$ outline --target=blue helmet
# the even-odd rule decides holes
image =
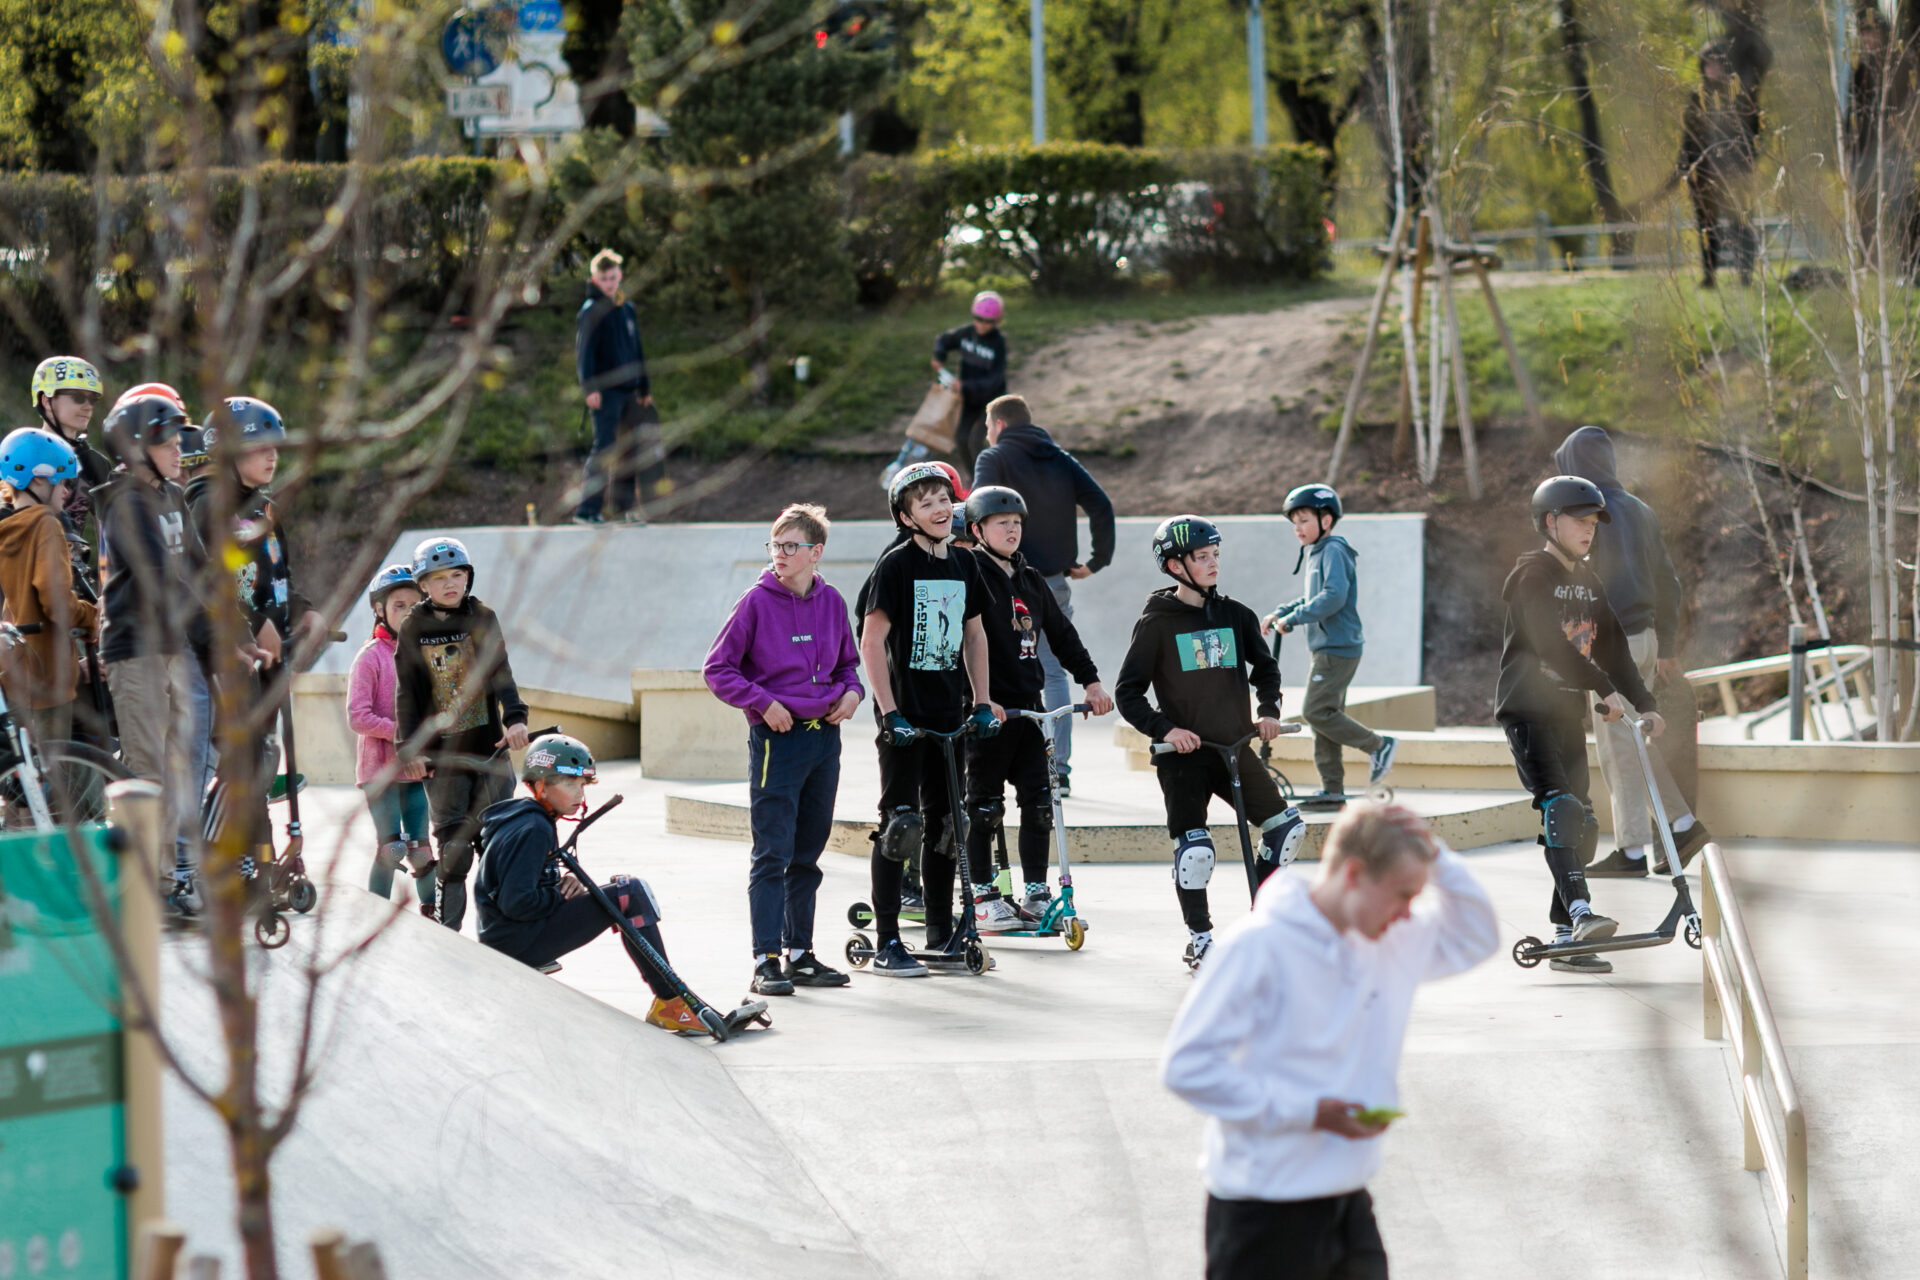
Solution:
[[[233,452],[256,448],[281,446],[288,440],[282,417],[273,406],[255,397],[235,396],[220,402],[207,417],[202,437],[203,451],[211,455],[224,441],[226,450]]]
[[[378,615],[388,594],[395,588],[401,586],[412,587],[416,585],[411,564],[397,563],[386,566],[380,570],[373,581],[368,594],[369,603]]]
[[[433,572],[445,569],[464,568],[468,576],[468,591],[472,590],[474,578],[473,564],[466,547],[459,540],[448,537],[437,537],[423,541],[415,549],[411,565],[411,576],[416,583]]]
[[[9,433],[0,444],[0,478],[17,490],[26,490],[33,479],[45,479],[55,483],[76,478],[78,474],[78,457],[72,446],[51,431],[44,428],[22,428]]]

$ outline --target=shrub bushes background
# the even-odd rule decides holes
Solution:
[[[853,289],[869,305],[933,290],[947,269],[971,279],[1020,279],[1043,294],[1101,294],[1157,272],[1182,285],[1206,281],[1253,283],[1310,278],[1329,264],[1319,151],[1289,144],[1264,150],[1158,151],[1065,142],[1042,147],[960,148],[909,159],[861,158],[811,194],[843,242],[821,247],[820,303],[831,306]],[[26,358],[74,345],[88,285],[97,283],[102,336],[119,343],[145,330],[166,291],[192,288],[165,272],[186,245],[183,180],[174,174],[112,180],[101,193],[82,176],[0,175],[0,348]],[[372,171],[369,248],[386,307],[425,322],[463,310],[485,270],[486,250],[556,226],[568,200],[591,188],[610,143],[591,136],[536,190],[518,162],[454,158],[410,160]],[[591,218],[556,270],[574,278],[593,249],[608,243],[629,254],[629,292],[652,297],[656,308],[710,311],[723,304],[727,282],[686,243],[687,208],[703,194],[667,173],[645,172]],[[349,173],[341,166],[277,164],[209,175],[216,242],[231,246],[250,182],[259,201],[259,231],[251,251],[256,266],[270,271],[312,233]],[[349,304],[356,270],[351,237],[341,236],[303,289],[286,300],[274,323],[322,324]]]

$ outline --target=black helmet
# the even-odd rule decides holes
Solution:
[[[210,454],[218,450],[228,453],[263,447],[277,447],[286,444],[287,435],[282,417],[269,403],[253,397],[237,396],[222,400],[209,414],[205,423],[203,440],[205,451]]]
[[[1306,508],[1331,514],[1336,522],[1343,516],[1343,508],[1337,492],[1329,486],[1317,482],[1296,487],[1287,494],[1283,502],[1283,514],[1290,518],[1296,509]]]
[[[123,461],[131,462],[141,459],[144,447],[164,444],[176,438],[188,423],[187,416],[178,404],[158,394],[149,394],[126,400],[115,407],[105,423],[105,434],[110,449]]]
[[[1165,573],[1167,561],[1176,558],[1182,558],[1203,547],[1220,545],[1222,541],[1221,533],[1215,524],[1194,515],[1177,515],[1164,520],[1154,531],[1152,545],[1155,562]]]
[[[1024,520],[1028,517],[1028,509],[1024,498],[1015,490],[1006,486],[990,485],[973,490],[965,503],[965,525],[969,529],[996,514],[1016,514]]]
[[[1595,484],[1577,476],[1560,475],[1549,478],[1538,485],[1531,499],[1531,513],[1536,530],[1544,534],[1546,517],[1551,514],[1582,515],[1597,513],[1601,523],[1611,523],[1604,496]]]

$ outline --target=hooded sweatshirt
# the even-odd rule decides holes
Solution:
[[[186,484],[185,497],[201,541],[211,554],[226,560],[224,548],[229,538],[242,556],[232,562],[237,602],[246,618],[249,634],[258,634],[264,622],[271,620],[282,638],[289,637],[292,622],[314,608],[308,598],[293,589],[290,562],[290,549],[277,518],[276,506],[270,490],[248,488],[235,480],[233,515],[227,531],[217,530],[219,472],[211,466],[198,473]]]
[[[105,624],[100,649],[101,661],[109,663],[139,656],[170,656],[207,645],[208,617],[204,601],[199,597],[198,579],[207,557],[191,521],[181,488],[165,480],[156,487],[144,472],[137,475],[123,469],[93,493],[99,518]]]
[[[454,609],[444,612],[427,601],[415,608],[404,623],[395,652],[395,713],[397,742],[408,742],[431,717],[435,724],[422,752],[432,758],[436,768],[482,770],[494,756],[506,725],[527,723],[528,709],[519,694],[508,660],[503,632],[495,613],[469,593]]]
[[[997,325],[981,336],[971,321],[936,336],[933,351],[935,361],[944,363],[949,352],[958,348],[961,354],[959,380],[964,403],[977,408],[1006,393],[1006,374],[1008,351],[1005,338]]]
[[[41,632],[23,637],[24,649],[8,663],[6,694],[9,704],[38,710],[62,705],[74,699],[80,669],[70,631],[75,628],[94,629],[98,616],[95,606],[79,598],[74,589],[72,564],[61,516],[46,505],[27,502],[0,519],[0,596],[5,602],[0,617],[15,625],[40,624]]]
[[[557,824],[553,815],[536,800],[524,795],[493,804],[482,815],[480,860],[474,892],[480,942],[516,958],[539,933],[539,927],[564,901],[560,893],[561,865],[557,855]]]
[[[1622,628],[1629,636],[1653,628],[1658,641],[1658,657],[1677,657],[1681,586],[1665,546],[1658,520],[1650,508],[1623,488],[1616,474],[1614,446],[1605,429],[1585,425],[1569,435],[1553,456],[1562,473],[1585,478],[1601,489],[1611,521],[1598,525],[1588,559],[1601,581]]]
[[[981,549],[972,553],[987,600],[981,616],[988,649],[990,698],[1007,709],[1041,710],[1045,673],[1038,656],[1038,641],[1042,633],[1063,667],[1083,688],[1099,681],[1098,671],[1072,623],[1060,607],[1045,579],[1017,551],[1012,559],[1013,573],[1009,575],[995,556]]]
[[[706,656],[703,674],[709,688],[723,703],[743,709],[750,724],[760,724],[770,702],[779,701],[797,720],[821,718],[847,691],[862,693],[858,677],[859,658],[843,597],[817,573],[807,596],[796,596],[769,567],[735,604]]]
[[[1310,651],[1357,658],[1363,653],[1364,636],[1357,606],[1357,553],[1344,538],[1329,533],[1307,548],[1308,564],[1304,596],[1278,609],[1279,621],[1290,628],[1306,623]]]
[[[1247,734],[1253,725],[1247,709],[1249,684],[1257,695],[1260,717],[1279,716],[1280,676],[1278,664],[1260,636],[1258,618],[1248,606],[1218,593],[1197,608],[1178,600],[1176,586],[1151,593],[1134,630],[1115,690],[1116,705],[1129,723],[1158,742],[1176,727],[1192,731],[1208,742],[1229,743]],[[1148,702],[1149,688],[1158,705]]]
[[[1502,590],[1506,608],[1502,653],[1496,692],[1496,716],[1501,719],[1557,720],[1563,717],[1585,718],[1591,696],[1620,692],[1638,712],[1656,710],[1656,701],[1643,683],[1599,580],[1585,561],[1568,568],[1553,552],[1544,549],[1520,555]]]
[[[647,396],[651,392],[636,313],[631,301],[611,299],[591,282],[587,282],[586,297],[576,317],[576,347],[577,375],[583,391],[624,390]]]
[[[1004,428],[997,441],[979,454],[973,469],[974,488],[996,485],[1012,488],[1024,498],[1028,510],[1022,542],[1022,555],[1044,576],[1055,576],[1080,562],[1076,507],[1089,515],[1093,547],[1085,566],[1096,573],[1111,561],[1115,543],[1114,509],[1109,498],[1085,468],[1038,426],[1028,424]]]

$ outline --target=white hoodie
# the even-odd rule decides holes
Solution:
[[[1393,925],[1376,941],[1338,932],[1310,899],[1306,877],[1276,874],[1262,888],[1251,913],[1225,930],[1212,948],[1172,1026],[1162,1065],[1165,1085],[1207,1116],[1200,1166],[1209,1192],[1221,1199],[1295,1201],[1348,1193],[1363,1187],[1380,1164],[1380,1140],[1352,1140],[1312,1128],[1319,1099],[1331,1097],[1374,1107],[1398,1106],[1397,1073],[1412,998],[1418,982],[1466,970],[1493,952],[1498,945],[1497,920],[1490,900],[1458,855],[1443,845],[1410,918]]]

